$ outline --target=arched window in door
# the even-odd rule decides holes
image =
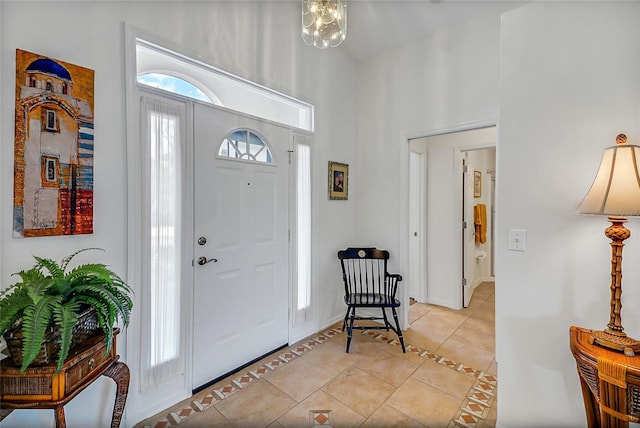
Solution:
[[[272,164],[273,160],[271,151],[267,143],[256,132],[246,129],[238,129],[227,135],[221,144],[218,153],[218,157]]]

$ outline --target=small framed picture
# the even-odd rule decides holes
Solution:
[[[329,161],[328,172],[328,196],[329,200],[348,200],[348,172],[349,166],[347,164]]]
[[[474,197],[476,198],[480,198],[481,196],[482,184],[482,175],[481,171],[475,170],[474,171]]]

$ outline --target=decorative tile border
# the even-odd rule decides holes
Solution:
[[[458,427],[473,428],[478,427],[480,422],[484,421],[487,417],[496,400],[497,379],[495,376],[488,374],[481,370],[477,370],[455,361],[449,358],[412,345],[406,345],[406,350],[428,360],[464,374],[476,379],[472,387],[463,401],[461,406],[448,426],[448,428]],[[364,330],[362,334],[372,337],[377,340],[384,341],[393,346],[400,347],[399,341],[395,338],[391,338],[385,333],[378,333],[377,330]]]
[[[234,378],[228,383],[211,391],[203,397],[192,401],[183,408],[172,411],[149,424],[144,425],[144,428],[164,428],[178,425],[194,414],[205,411],[215,403],[241,390],[251,383],[308,352],[336,336],[343,333],[340,327],[334,327],[302,343],[293,346],[260,366]],[[453,360],[421,348],[409,344],[404,346],[407,352],[457,371],[475,379],[474,383],[458,410],[449,424],[448,428],[464,427],[469,428],[475,428],[487,418],[488,414],[496,399],[497,378],[480,370],[473,369]],[[333,412],[329,410],[310,410],[310,426],[333,426]],[[380,333],[376,330],[363,330],[362,334],[387,343],[400,349],[401,345],[396,336],[392,337],[387,333]]]

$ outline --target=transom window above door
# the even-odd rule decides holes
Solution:
[[[225,137],[220,146],[218,152],[218,157],[256,162],[269,164],[273,164],[273,159],[271,151],[267,143],[256,133],[248,129],[239,129],[233,131]]]
[[[206,92],[195,84],[187,81],[178,77],[173,76],[161,73],[146,73],[137,75],[137,81],[145,85],[161,89],[198,100],[210,103],[215,104],[211,97],[205,93]]]

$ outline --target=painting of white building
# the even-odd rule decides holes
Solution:
[[[22,237],[86,234],[93,233],[93,169],[94,129],[93,125],[94,71],[89,69],[20,50],[16,50],[16,103],[15,126],[14,181],[14,235]]]

